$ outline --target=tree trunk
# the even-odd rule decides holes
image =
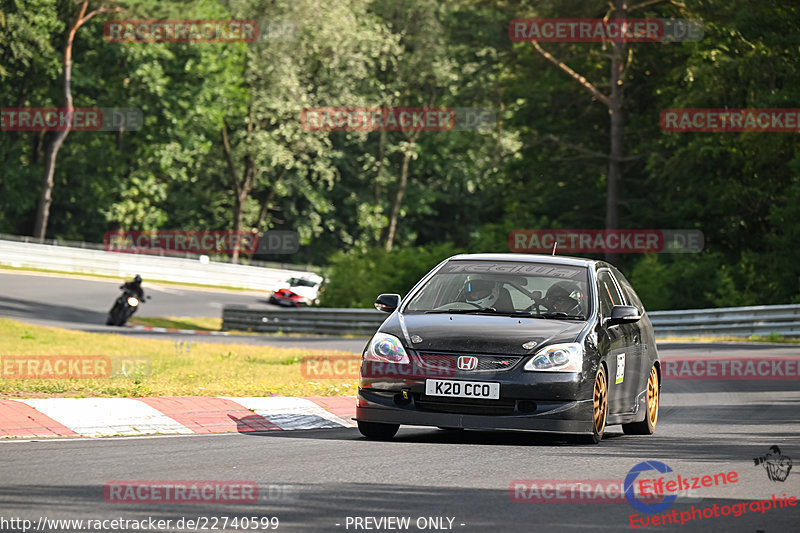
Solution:
[[[411,156],[411,151],[410,149],[404,153],[399,182],[392,207],[385,246],[387,252],[391,251],[393,246],[399,214],[405,189],[407,185],[408,177],[408,173]],[[411,146],[413,147],[413,141]]]
[[[42,182],[34,230],[34,238],[43,241],[46,233],[52,199],[52,193],[54,186],[54,175],[58,151],[68,135],[71,127],[70,118],[64,130],[59,131],[52,144],[48,147],[45,159],[45,170]],[[71,93],[71,82],[72,48],[77,31],[85,23],[97,14],[107,12],[119,12],[122,8],[99,8],[87,14],[88,0],[83,0],[78,16],[74,24],[70,29],[65,47],[63,64],[64,68],[64,80],[63,84],[64,106],[70,114],[73,109],[73,101]]]
[[[64,142],[69,133],[72,120],[68,120],[64,129],[59,131],[47,150],[45,158],[45,167],[44,174],[41,184],[40,195],[34,229],[34,237],[41,242],[45,238],[52,199],[52,192],[54,185],[54,175],[58,151]],[[84,17],[88,4],[88,0],[84,1],[75,24],[70,29],[65,48],[63,61],[64,77],[63,84],[64,106],[69,114],[73,112],[73,101],[71,93],[71,69],[72,47],[77,30],[84,21]]]
[[[610,93],[608,97],[601,92],[585,78],[543,49],[537,41],[531,41],[532,45],[537,52],[579,84],[597,99],[608,107],[610,119],[610,143],[608,157],[607,192],[605,226],[606,230],[619,229],[619,211],[621,184],[623,175],[622,164],[624,157],[624,113],[624,89],[623,85],[626,66],[627,47],[624,41],[612,43],[612,56],[610,82]],[[613,9],[614,18],[625,19],[630,10],[637,10],[660,2],[662,0],[647,0],[629,9],[626,0],[616,0]],[[616,262],[618,253],[605,252],[605,260],[612,263]]]
[[[622,169],[624,130],[624,116],[623,112],[624,94],[623,78],[625,69],[626,43],[622,41],[613,43],[610,83],[609,108],[610,122],[610,146],[607,187],[605,230],[619,229],[619,206],[622,175]],[[625,0],[616,0],[616,18],[625,18],[627,14],[627,4]],[[616,263],[618,254],[607,251],[605,255],[605,260],[611,263]]]
[[[34,236],[40,243],[44,240],[49,217],[50,209],[52,202],[52,192],[54,185],[54,173],[58,151],[69,133],[69,123],[64,130],[58,132],[57,136],[48,148],[45,158],[45,170],[41,185],[40,194],[35,224],[34,231]],[[72,106],[71,99],[66,108],[71,110]]]
[[[233,228],[234,236],[238,236],[241,229],[243,218],[243,206],[246,199],[246,195],[243,199],[242,195],[237,192],[235,203],[234,221]],[[239,247],[234,245],[231,258],[231,263],[238,264],[239,252]]]
[[[249,154],[244,156],[243,160],[244,166],[241,178],[237,172],[227,132],[227,124],[223,121],[221,132],[221,137],[223,149],[226,158],[229,174],[233,183],[235,195],[234,200],[233,229],[234,235],[238,235],[242,228],[245,204],[255,182],[256,170],[255,166]],[[231,256],[231,263],[238,263],[239,253],[239,245],[234,246]]]
[[[240,186],[237,186],[235,202],[234,223],[233,231],[234,231],[235,244],[232,252],[231,261],[234,264],[238,263],[240,252],[238,237],[242,229],[245,205],[250,193],[254,179],[255,170],[249,155],[245,157],[245,169],[244,171],[245,177]]]

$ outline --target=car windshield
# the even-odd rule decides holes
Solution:
[[[450,260],[407,302],[404,313],[479,313],[550,318],[582,318],[588,316],[590,309],[590,299],[588,291],[588,276],[586,267],[533,262]]]
[[[317,283],[313,281],[304,279],[296,278],[292,278],[288,280],[289,286],[296,286],[313,287],[317,285]]]

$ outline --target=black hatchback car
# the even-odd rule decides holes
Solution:
[[[404,300],[397,294],[381,294],[374,305],[390,314],[367,345],[362,357],[356,416],[360,433],[369,438],[392,439],[401,424],[439,427],[443,429],[498,429],[569,433],[579,442],[599,443],[607,425],[621,424],[625,434],[652,434],[658,418],[661,374],[652,325],[633,287],[616,268],[605,262],[577,258],[519,254],[473,254],[453,256],[439,264],[415,285]]]

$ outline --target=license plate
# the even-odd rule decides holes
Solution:
[[[431,396],[437,396],[486,399],[499,399],[500,395],[500,383],[496,382],[484,382],[441,380],[428,379],[426,382],[426,395]]]

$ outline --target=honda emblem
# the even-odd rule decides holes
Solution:
[[[478,358],[474,356],[459,356],[457,360],[457,365],[458,369],[463,370],[472,370],[476,368],[478,364]]]

